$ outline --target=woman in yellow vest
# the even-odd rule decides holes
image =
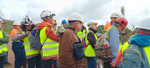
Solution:
[[[98,31],[96,31],[97,29],[97,23],[92,21],[88,23],[89,30],[87,32],[86,43],[88,44],[86,49],[85,50],[85,55],[87,58],[88,65],[87,68],[95,68],[96,66],[96,61],[95,52],[94,47],[95,49],[94,45],[96,44],[97,37],[95,33]]]
[[[5,56],[7,53],[7,48],[5,44],[7,44],[9,41],[9,37],[7,36],[6,35],[2,30],[2,26],[4,25],[4,21],[0,18],[0,68],[3,68],[4,66]]]
[[[35,68],[35,64],[36,66],[36,68],[41,68],[41,58],[40,51],[38,50],[31,49],[33,48],[31,47],[28,39],[31,32],[31,31],[34,27],[32,20],[29,16],[25,16],[23,19],[21,24],[21,28],[22,30],[17,33],[12,39],[14,41],[22,39],[23,41],[23,43],[25,51],[27,61],[28,65],[28,68]]]

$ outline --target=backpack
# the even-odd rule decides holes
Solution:
[[[103,60],[110,59],[111,57],[111,51],[109,45],[109,34],[110,30],[114,29],[118,29],[115,27],[111,27],[106,31],[96,40],[96,44],[94,45],[95,47],[95,53],[96,57]]]
[[[149,68],[149,65],[147,57],[144,50],[142,46],[131,44],[130,44],[130,40],[129,43],[130,45],[129,46],[125,51],[124,49],[123,56],[123,57],[118,66],[118,68]]]
[[[32,30],[30,35],[28,39],[29,39],[29,42],[31,47],[36,50],[41,50],[43,45],[47,39],[47,37],[45,40],[43,44],[41,44],[40,39],[40,30],[39,29],[36,29]]]

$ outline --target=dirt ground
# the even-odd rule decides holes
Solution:
[[[14,68],[14,58],[15,60],[14,54],[12,50],[12,44],[11,39],[7,45],[6,45],[8,49],[8,60],[11,64],[12,65],[8,65],[3,68]]]

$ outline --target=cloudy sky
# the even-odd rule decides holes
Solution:
[[[2,11],[4,15],[2,16],[5,18],[10,20],[21,21],[22,19],[25,15],[29,15],[33,20],[36,23],[38,23],[42,21],[40,18],[40,13],[44,10],[50,10],[51,12],[56,14],[57,15],[53,18],[56,20],[57,20],[58,24],[61,24],[61,20],[64,19],[66,19],[67,21],[68,16],[73,12],[79,12],[83,17],[85,24],[90,20],[94,20],[101,24],[105,25],[107,21],[110,21],[110,17],[111,13],[117,13],[121,14],[121,6],[125,6],[125,17],[128,21],[129,22],[128,27],[131,28],[133,24],[134,25],[137,26],[141,19],[145,18],[150,17],[150,0],[0,0],[0,11]]]

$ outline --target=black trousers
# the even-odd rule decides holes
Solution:
[[[111,67],[110,62],[106,62],[105,64],[104,62],[104,68],[114,68],[112,67]],[[117,68],[116,66],[115,68]]]
[[[1,56],[0,59],[0,68],[3,68],[4,66],[5,56]]]

